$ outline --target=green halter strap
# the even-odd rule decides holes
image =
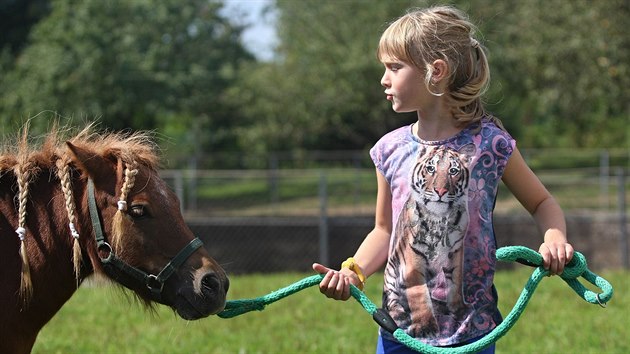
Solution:
[[[130,289],[142,289],[144,285],[150,291],[150,295],[153,300],[160,302],[162,301],[162,293],[165,283],[168,279],[187,259],[194,252],[204,244],[199,238],[195,238],[188,244],[169,262],[164,267],[157,275],[150,274],[128,264],[116,256],[110,244],[106,241],[100,219],[97,205],[96,204],[94,183],[91,178],[88,181],[88,206],[97,244],[98,254],[101,262],[107,275],[124,286]]]

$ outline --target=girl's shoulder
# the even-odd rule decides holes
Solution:
[[[516,147],[516,141],[504,128],[491,119],[485,118],[480,121],[480,127],[477,132],[472,138],[479,151],[491,152],[502,160],[508,160]]]
[[[501,137],[509,141],[514,141],[514,138],[501,126],[497,122],[496,118],[488,117],[484,117],[478,124],[481,126],[471,130],[476,131],[477,135],[484,137]]]
[[[406,125],[389,132],[382,136],[370,150],[370,156],[378,169],[384,171],[392,160],[399,160],[411,152],[415,144],[414,143],[412,132],[411,125]]]
[[[406,140],[412,137],[412,128],[413,124],[409,124],[395,129],[387,133],[380,138],[379,141],[392,141]]]
[[[378,140],[374,146],[374,148],[387,150],[391,147],[394,147],[407,144],[413,140],[412,125],[405,125],[389,132],[384,135]]]

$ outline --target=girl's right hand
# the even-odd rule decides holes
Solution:
[[[324,275],[324,277],[319,285],[320,292],[329,298],[337,300],[346,300],[350,298],[350,284],[358,285],[360,282],[357,275],[346,267],[338,271],[329,268],[318,263],[313,263],[312,269],[318,273]]]

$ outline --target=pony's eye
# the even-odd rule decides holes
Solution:
[[[149,214],[144,205],[137,204],[139,205],[134,205],[130,208],[128,212],[131,217],[136,218],[141,218],[149,216]]]

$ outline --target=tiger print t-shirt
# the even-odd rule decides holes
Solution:
[[[389,183],[392,196],[392,232],[389,249],[389,255],[384,274],[383,306],[399,326],[411,336],[433,346],[455,345],[488,333],[502,321],[497,305],[497,295],[493,285],[496,243],[492,222],[498,184],[515,146],[514,138],[486,118],[449,139],[441,141],[423,141],[413,134],[411,124],[384,135],[369,152],[376,167]],[[393,340],[392,335],[382,330],[382,336]]]

